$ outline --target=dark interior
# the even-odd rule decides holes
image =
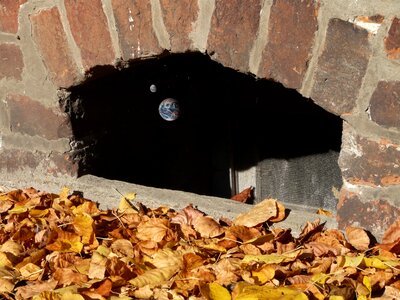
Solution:
[[[271,81],[263,80],[226,68],[200,53],[185,53],[132,62],[129,67],[118,71],[108,72],[108,76],[102,76],[104,69],[94,70],[92,79],[81,85],[71,88],[66,104],[66,110],[70,114],[81,161],[81,174],[89,174],[155,187],[173,189],[229,198],[232,193],[229,169],[243,170],[269,159],[283,159],[289,161],[294,158],[305,157],[331,152],[338,153],[340,149],[342,124],[341,119],[327,112],[295,91]],[[173,98],[179,101],[182,113],[177,121],[164,121],[158,113],[158,106],[164,98]],[[157,88],[157,93],[149,90],[153,83]],[[340,171],[337,166],[336,175],[340,177]]]

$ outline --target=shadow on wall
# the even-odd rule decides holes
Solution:
[[[79,150],[76,154],[82,158],[81,175],[88,173],[103,177],[163,188],[175,189],[222,197],[231,197],[230,168],[239,171],[258,165],[257,180],[258,198],[269,196],[280,197],[279,190],[290,185],[294,177],[297,186],[310,185],[301,170],[318,176],[316,185],[325,180],[322,194],[331,194],[331,186],[341,187],[341,177],[337,162],[341,139],[341,120],[304,98],[296,92],[271,81],[260,80],[224,67],[201,53],[185,53],[133,62],[130,67],[102,77],[98,75],[105,71],[100,68],[94,72],[95,79],[70,89],[70,95],[66,103],[67,110],[71,117],[74,134]],[[159,103],[166,98],[173,98],[179,101],[182,115],[175,121],[164,121],[158,113]],[[308,157],[305,161],[319,160],[320,164],[314,164],[313,170],[302,164],[301,157]],[[291,162],[296,160],[296,166],[287,177]],[[152,84],[157,88],[156,92],[150,90]],[[300,197],[309,197],[310,190]],[[326,185],[330,185],[328,192]]]

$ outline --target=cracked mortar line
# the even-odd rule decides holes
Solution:
[[[33,37],[33,33],[30,20],[30,16],[38,12],[43,9],[50,9],[56,5],[51,1],[45,1],[37,2],[33,1],[31,2],[27,2],[20,6],[18,20],[19,28],[17,34],[20,37],[17,43],[20,47],[22,53],[24,68],[22,75],[22,80],[18,84],[19,87],[13,87],[19,93],[34,99],[40,99],[43,104],[47,106],[55,106],[57,97],[56,98],[57,89],[53,82],[49,80],[48,71],[45,65],[44,60]]]
[[[260,13],[260,17],[259,28],[252,48],[250,52],[249,63],[249,71],[255,75],[258,76],[259,67],[262,59],[263,52],[266,46],[268,39],[268,27],[272,2],[272,0],[264,0],[262,6]]]
[[[308,62],[308,67],[304,76],[302,87],[298,91],[305,97],[310,98],[314,82],[314,76],[317,69],[318,59],[322,52],[322,46],[325,42],[328,25],[330,18],[330,12],[329,7],[327,8],[325,2],[322,2],[319,7],[317,19],[318,23],[318,29],[316,35],[314,39],[314,48],[313,46],[311,57]]]
[[[72,54],[72,56],[77,67],[81,74],[85,74],[85,68],[84,68],[80,49],[76,43],[71,30],[67,16],[66,8],[63,0],[58,1],[59,5],[58,6],[60,13],[61,22],[66,36],[67,42]]]
[[[193,24],[193,29],[189,36],[192,42],[192,46],[196,49],[203,53],[206,51],[208,38],[211,27],[211,22],[212,18],[215,8],[215,0],[198,0],[198,4],[199,10],[197,20]]]
[[[110,34],[112,45],[117,58],[122,58],[122,52],[120,47],[119,38],[118,32],[115,19],[111,2],[111,0],[102,0],[102,4],[105,15],[107,19],[109,32]]]
[[[171,48],[170,37],[163,20],[163,16],[161,6],[159,0],[150,0],[151,6],[152,21],[153,29],[157,37],[160,46],[164,49],[170,50]]]

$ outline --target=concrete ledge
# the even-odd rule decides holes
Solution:
[[[34,177],[29,178],[25,175],[20,177],[14,176],[8,178],[2,177],[0,180],[0,184],[6,191],[11,189],[31,187],[48,192],[57,193],[65,186],[69,187],[71,191],[78,191],[83,192],[85,198],[98,202],[102,209],[109,209],[118,206],[121,196],[119,193],[124,194],[132,192],[136,193],[136,201],[140,202],[150,208],[156,208],[160,206],[166,206],[178,211],[191,203],[196,207],[207,214],[212,216],[217,219],[221,217],[232,219],[241,213],[251,209],[253,205],[245,204],[222,198],[200,195],[179,191],[148,187],[114,180],[110,180],[90,175],[86,175],[76,179],[72,178]],[[326,228],[337,228],[337,223],[335,218],[331,218],[313,213],[315,209],[283,203],[290,211],[288,217],[283,221],[273,225],[278,228],[291,228],[294,236],[298,236],[302,228],[307,221],[313,221],[319,218],[322,222],[326,222]]]

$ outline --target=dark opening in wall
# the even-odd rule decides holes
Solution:
[[[72,88],[65,105],[71,117],[78,157],[81,161],[81,174],[88,173],[107,178],[121,180],[154,187],[174,189],[228,198],[239,189],[244,179],[256,186],[255,196],[259,200],[265,197],[276,197],[282,201],[334,208],[336,204],[332,194],[332,187],[340,188],[341,176],[337,161],[341,143],[342,122],[339,118],[327,112],[296,92],[271,81],[260,80],[224,67],[203,54],[187,53],[144,60],[132,63],[130,67]],[[166,98],[173,98],[180,102],[181,114],[177,121],[164,121],[157,112],[160,102]],[[257,170],[253,175],[245,173],[250,167]]]

